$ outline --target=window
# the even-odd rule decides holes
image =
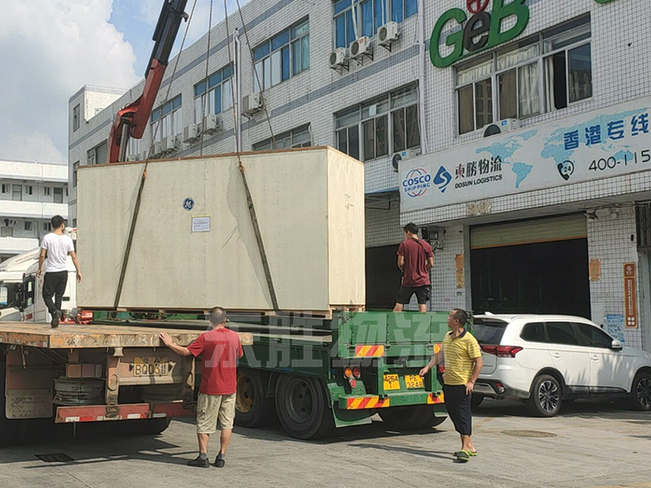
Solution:
[[[580,323],[574,323],[578,330],[578,336],[580,344],[585,346],[610,349],[611,348],[613,339],[607,334],[601,330],[591,325]]]
[[[181,95],[177,96],[152,112],[151,119],[152,133],[154,142],[161,142],[166,137],[182,133],[182,114],[180,109],[182,100]]]
[[[259,142],[253,145],[253,150],[255,151],[303,147],[308,147],[312,145],[311,136],[309,129],[309,124],[275,136],[275,147],[274,142],[271,138]]]
[[[499,345],[506,330],[507,324],[505,321],[497,320],[477,319],[473,324],[473,334],[480,344],[484,344]]]
[[[22,201],[22,194],[23,186],[21,185],[14,185],[16,184],[12,185],[12,199],[16,201]]]
[[[25,221],[24,224],[24,230],[27,231],[31,231],[32,227],[32,222],[28,221]]]
[[[368,161],[410,148],[420,147],[420,139],[417,97],[417,88],[415,84],[366,102],[336,114],[336,145],[339,150],[357,159]]]
[[[51,195],[51,187],[43,187],[43,193],[46,197],[47,196]],[[76,162],[75,164],[77,164]]]
[[[3,194],[7,194],[11,192],[11,185],[7,184],[2,184],[1,189],[1,190]]]
[[[13,237],[13,227],[3,226],[1,227],[0,228],[0,237]]]
[[[348,47],[359,36],[366,36],[371,37],[375,35],[380,27],[390,21],[401,22],[405,19],[417,13],[417,0],[339,0],[334,2],[335,47]]]
[[[25,188],[25,193],[28,195],[33,195],[33,186],[31,185],[26,185]]]
[[[230,65],[211,75],[206,79],[195,85],[194,89],[195,97],[195,123],[200,124],[206,114],[218,114],[231,108],[232,104],[233,96],[231,84],[231,77],[232,69]]]
[[[94,164],[106,164],[108,161],[108,145],[107,141],[104,141],[87,152],[87,164],[91,165]]]
[[[530,342],[539,342],[543,343],[546,342],[545,331],[543,323],[527,323],[523,328],[520,337],[524,340]]]
[[[549,342],[556,344],[575,345],[579,344],[577,337],[575,334],[571,323],[567,322],[547,322],[547,329]]]
[[[76,228],[77,226],[77,220],[75,217],[72,221],[73,228]]]
[[[78,103],[73,109],[72,128],[73,132],[74,132],[79,129],[80,125],[80,106]]]
[[[305,20],[283,31],[253,50],[254,64],[254,90],[258,92],[272,87],[309,68],[310,64],[309,43],[309,20]]]
[[[53,202],[56,203],[63,203],[63,188],[58,188],[56,187],[52,190],[54,190]]]
[[[80,162],[78,161],[73,164],[72,180],[72,184],[73,188],[76,188],[77,186],[77,170],[79,166]],[[48,190],[50,189],[48,187],[47,190]],[[49,191],[48,192],[47,194],[49,195]]]
[[[590,40],[591,32],[589,16],[584,16],[570,22],[518,42],[494,53],[460,65],[456,71],[456,92],[458,115],[458,133],[463,134],[477,130],[495,121],[510,118],[524,118],[540,114],[543,110],[550,111],[565,108],[570,104],[592,96],[591,52]]]
[[[49,222],[44,222],[43,225],[43,231],[50,232],[51,230],[51,223]]]

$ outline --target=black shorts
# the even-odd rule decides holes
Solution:
[[[425,285],[420,287],[409,287],[401,286],[398,292],[397,297],[397,303],[404,304],[409,304],[412,296],[415,293],[419,304],[423,304],[427,303],[430,299],[431,285]]]
[[[457,432],[462,435],[472,435],[471,396],[466,394],[466,385],[443,385],[444,395],[444,400],[448,414],[454,425]]]

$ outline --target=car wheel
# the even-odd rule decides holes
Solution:
[[[482,394],[472,394],[471,401],[471,407],[473,410],[479,407],[483,401],[484,399],[484,395]]]
[[[551,375],[544,374],[539,376],[534,380],[530,397],[526,402],[527,407],[532,415],[540,417],[550,417],[556,415],[560,409],[562,401],[562,390],[559,381]]]
[[[635,410],[647,411],[651,410],[651,373],[643,372],[637,374],[633,382],[630,395],[631,404]]]

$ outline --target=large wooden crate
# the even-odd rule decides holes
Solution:
[[[205,310],[217,304],[232,310],[272,311],[273,306],[247,203],[245,191],[236,155],[215,156],[149,162],[118,309],[146,310]],[[329,147],[317,147],[296,150],[244,153],[241,158],[257,215],[280,310],[325,313],[334,308],[363,306],[365,299],[364,167],[360,162]],[[93,309],[113,309],[132,219],[145,162],[79,167],[78,172],[77,203],[78,213],[78,255],[85,278],[78,287],[77,306]]]

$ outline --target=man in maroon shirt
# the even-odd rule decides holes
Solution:
[[[430,245],[423,240],[419,239],[417,235],[418,229],[414,223],[408,223],[403,229],[405,233],[405,239],[400,245],[397,252],[398,258],[398,266],[402,272],[402,281],[393,312],[402,312],[405,304],[409,303],[413,294],[416,294],[420,312],[424,314],[427,310],[427,302],[430,298],[430,284],[429,271],[434,265],[433,253]]]
[[[220,439],[220,451],[213,464],[217,467],[225,467],[225,454],[231,437],[235,412],[237,358],[242,357],[243,353],[238,334],[226,328],[227,316],[226,311],[220,307],[214,307],[210,312],[210,329],[186,347],[176,345],[167,333],[161,333],[160,338],[171,350],[182,356],[201,356],[202,370],[197,406],[197,434],[199,449],[199,457],[188,462],[189,466],[209,468],[207,449],[209,436],[215,432],[218,420],[221,432]]]

